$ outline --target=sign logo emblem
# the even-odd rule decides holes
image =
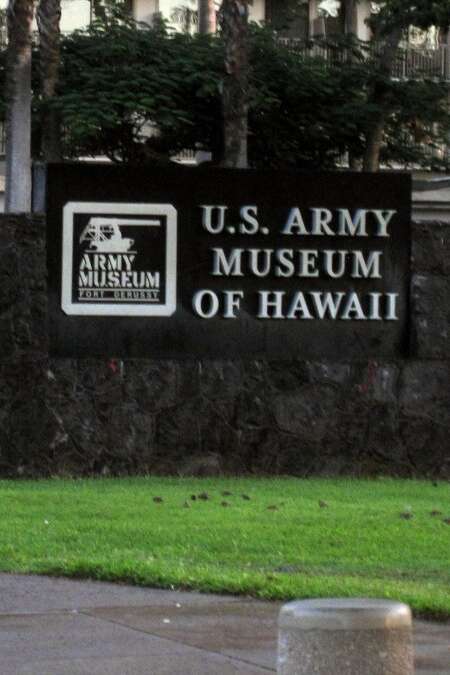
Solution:
[[[130,219],[122,221],[116,218],[110,218],[92,217],[82,234],[80,238],[80,244],[86,241],[90,243],[90,249],[100,252],[117,252],[127,252],[134,243],[134,239],[124,238],[123,239],[119,224],[141,224],[141,221],[131,221]]]
[[[63,211],[62,310],[70,315],[149,316],[171,316],[176,308],[177,234],[177,213],[174,207],[168,204],[143,204],[68,202]]]

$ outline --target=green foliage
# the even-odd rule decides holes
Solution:
[[[220,160],[222,143],[221,86],[223,75],[223,44],[218,37],[171,33],[163,21],[152,27],[137,23],[116,9],[110,9],[105,17],[94,22],[90,28],[65,37],[62,44],[61,80],[55,104],[60,113],[64,129],[64,153],[67,158],[104,155],[117,162],[166,161],[181,150],[204,148],[212,151],[215,160]],[[250,31],[249,156],[253,167],[332,168],[348,153],[355,158],[363,156],[366,130],[382,109],[387,111],[386,136],[382,159],[385,163],[440,168],[444,166],[429,150],[443,142],[450,129],[450,122],[446,103],[448,87],[442,83],[424,80],[394,81],[378,71],[366,48],[353,38],[325,45],[329,59],[310,58],[279,43],[270,29],[252,26]],[[39,138],[39,79],[34,77],[35,138]],[[385,94],[379,103],[367,100],[375,82],[381,83]],[[3,92],[5,53],[0,53],[0,87]],[[4,97],[0,97],[0,116],[4,118]]]
[[[387,110],[386,142],[382,152],[382,161],[389,165],[418,166],[437,169],[446,168],[445,162],[430,151],[445,143],[450,130],[450,118],[447,100],[449,84],[420,78],[401,81],[387,77],[376,69],[376,59],[365,44],[350,37],[322,45],[328,50],[328,60],[307,58],[278,43],[269,30],[254,29],[251,41],[251,57],[253,90],[250,111],[250,158],[255,165],[321,168],[333,168],[348,152],[353,158],[363,157],[366,131],[380,111]],[[374,81],[380,82],[386,94],[381,103],[369,102],[369,93]]]
[[[169,33],[163,22],[153,28],[113,18],[106,24],[98,21],[87,31],[74,34],[66,39],[63,46],[63,69],[59,103],[67,132],[67,156],[106,155],[116,161],[142,162],[172,155],[183,149],[205,148],[212,151],[216,159],[220,159],[222,132],[220,89],[223,75],[223,45],[219,39],[208,36]],[[249,156],[253,166],[332,168],[348,153],[356,157],[363,155],[365,130],[377,108],[367,104],[367,93],[376,71],[361,44],[351,38],[327,47],[336,58],[311,59],[280,44],[272,31],[253,26],[250,32]],[[431,165],[432,156],[419,149],[417,129],[421,129],[427,142],[437,144],[450,126],[444,104],[446,91],[443,85],[425,81],[394,83],[389,80],[384,83],[390,90],[387,141],[383,159],[389,162]]]
[[[253,94],[250,110],[250,158],[256,165],[324,168],[333,167],[349,149],[358,155],[362,153],[362,130],[360,120],[364,104],[364,87],[368,72],[362,62],[327,64],[321,59],[307,58],[278,43],[274,35],[267,31],[255,29],[252,36],[251,55]],[[337,57],[342,45],[338,45],[335,52]]]
[[[448,161],[442,155],[442,148],[447,145],[450,131],[450,118],[448,102],[448,85],[430,80],[411,80],[403,82],[391,82],[389,114],[387,118],[385,133],[386,140],[382,154],[382,159],[386,165],[401,164],[407,166],[417,165],[437,170],[449,169]]]
[[[63,41],[63,65],[58,103],[66,129],[67,153],[74,156],[82,154],[104,154],[117,161],[141,162],[154,152],[168,155],[191,146],[204,138],[207,145],[214,144],[219,96],[218,85],[220,78],[220,53],[214,41],[207,36],[169,35],[163,23],[152,29],[144,24],[138,27],[131,21],[95,22],[86,32],[77,32]]]

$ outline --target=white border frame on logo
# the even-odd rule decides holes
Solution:
[[[177,211],[172,205],[164,204],[92,202],[68,202],[63,208],[62,267],[62,294],[61,305],[64,312],[69,315],[112,316],[170,316],[176,311],[177,251]],[[118,304],[108,303],[72,303],[73,252],[73,233],[74,215],[81,213],[92,214],[101,213],[109,213],[115,216],[129,215],[150,216],[166,216],[166,303],[157,305],[122,303]]]

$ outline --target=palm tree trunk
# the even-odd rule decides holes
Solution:
[[[198,0],[198,29],[200,34],[214,34],[216,31],[216,17],[215,4],[214,0]]]
[[[244,168],[248,166],[247,147],[248,121],[248,45],[247,39],[248,23],[248,7],[247,0],[223,0],[221,12],[222,29],[225,45],[225,73],[222,98],[224,125],[224,155],[223,162],[224,166],[234,168]]]
[[[357,30],[355,19],[355,0],[342,0],[341,4],[343,15],[343,27],[345,36],[349,38],[355,38]],[[348,156],[349,168],[354,171],[360,171],[361,158],[355,155],[349,150]],[[353,43],[346,47],[346,63],[351,65],[354,61]]]
[[[377,78],[368,98],[368,103],[377,107],[379,111],[374,117],[366,135],[366,145],[363,163],[363,170],[375,172],[379,170],[380,164],[380,156],[382,145],[383,135],[387,112],[387,82],[391,79],[392,71],[398,49],[403,33],[402,27],[398,26],[387,36],[385,46],[379,62]]]
[[[380,159],[386,115],[380,113],[375,124],[373,125],[367,138],[363,166],[363,171],[374,172],[379,171],[380,165]]]
[[[43,98],[41,117],[41,127],[42,131],[41,150],[44,161],[61,161],[61,128],[59,116],[52,103],[55,96],[59,77],[60,53],[60,34],[61,0],[40,0],[37,13],[39,33],[39,46],[41,89]]]
[[[29,212],[31,208],[31,51],[31,35],[33,12],[33,0],[10,0],[7,12],[8,38],[6,83],[7,93],[6,132],[6,168],[5,213]]]

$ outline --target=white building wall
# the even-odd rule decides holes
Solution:
[[[371,11],[371,2],[368,0],[362,0],[356,5],[357,11],[357,35],[359,39],[367,41],[371,40],[371,30],[365,21],[370,17]]]
[[[256,22],[263,22],[265,19],[265,0],[254,0],[249,6],[249,20]]]
[[[157,11],[159,11],[164,18],[170,21],[173,13],[176,9],[184,6],[192,10],[197,10],[197,3],[192,0],[159,0],[158,5],[159,5]]]
[[[90,22],[91,13],[91,9],[89,0],[62,0],[61,5],[61,30],[64,32],[71,32],[77,29],[82,29],[88,26]]]
[[[133,5],[133,17],[138,21],[147,23],[151,23],[153,14],[158,11],[159,11],[158,7],[159,3],[158,0],[134,0]]]

